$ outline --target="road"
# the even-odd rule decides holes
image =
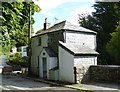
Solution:
[[[14,90],[9,92],[14,92],[12,91],[16,92],[20,91],[20,92],[24,91],[27,92],[27,91],[30,92],[31,92],[32,89],[32,92],[37,92],[35,91],[40,92],[41,89],[42,91],[41,92],[47,91],[48,92],[59,92],[63,91],[68,92],[80,92],[80,91],[73,89],[63,87],[57,86],[53,86],[49,84],[44,83],[31,80],[23,78],[13,75],[2,75],[2,86],[0,86],[1,89],[4,90],[9,90],[7,91],[12,90]],[[23,90],[21,91],[19,90]]]

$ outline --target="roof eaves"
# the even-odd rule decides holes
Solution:
[[[97,32],[87,29],[83,27],[81,27],[74,25],[66,20],[61,22],[60,22],[54,25],[48,29],[43,31],[40,33],[34,36],[32,36],[32,38],[42,35],[49,33],[58,31],[64,29],[65,30],[74,31],[72,30],[79,32],[90,33],[97,34]],[[63,25],[62,26],[62,24],[63,24]],[[59,25],[61,26],[58,26]],[[57,28],[56,29],[56,27],[57,27]],[[85,31],[84,32],[84,30],[85,30]]]
[[[82,53],[77,53],[73,55],[76,56],[96,56],[100,55],[96,53],[97,54],[93,53],[86,53],[88,54]]]
[[[96,34],[98,33],[94,31],[83,27],[82,26],[78,26],[71,23],[66,20],[65,23],[64,28],[63,29],[71,31],[75,30],[73,31],[75,31],[87,33],[92,33]]]

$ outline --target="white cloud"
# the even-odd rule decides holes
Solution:
[[[73,2],[73,3],[77,2],[80,3],[84,2],[85,3],[90,3],[88,2],[92,3],[90,2],[94,3],[96,1],[94,0],[42,0],[36,1],[38,0],[32,0],[36,3],[35,4],[39,5],[42,10],[41,11],[42,14],[45,14],[51,17],[55,17],[57,15],[55,13],[48,11],[54,9],[61,5],[65,3]],[[72,15],[73,16],[77,16],[76,12],[77,13],[79,13],[77,12],[82,13],[87,9],[83,7],[85,9],[80,8],[74,11]],[[66,8],[66,10],[70,10],[68,9]],[[88,7],[87,10],[89,10]]]
[[[74,3],[78,2],[76,3],[80,3],[81,6],[81,3],[85,3],[88,5],[86,6],[90,6],[88,4],[96,2],[93,0],[39,0],[39,2],[36,0],[32,0],[36,3],[35,4],[39,5],[42,10],[40,13],[42,16],[42,14],[46,17],[45,15],[49,15],[47,17],[49,16],[51,18],[51,22],[54,22],[56,20],[54,19],[56,16],[59,20],[56,22],[63,21],[63,19],[64,18],[60,17],[61,18],[57,17],[57,13],[55,10],[55,12],[51,12],[52,9],[55,9],[59,7],[59,6],[64,4],[67,3],[69,4],[70,2]],[[94,10],[91,9],[91,7],[81,7],[80,5],[80,8],[76,9],[75,10],[71,12],[69,11],[69,7],[66,7],[64,10],[68,11],[64,14],[68,14],[66,15],[70,16],[66,18],[65,16],[65,18],[71,22],[75,24],[79,24],[77,22],[78,18],[78,14],[81,14],[87,12],[89,13]],[[36,30],[41,27],[37,25],[40,25],[40,21],[38,19],[40,18],[36,17],[36,21],[39,21],[35,23],[37,23],[35,26],[36,29],[34,30]],[[53,18],[53,21],[52,20]]]
[[[94,2],[94,0],[41,0],[39,1],[33,0],[35,3],[41,7],[42,11],[47,11],[55,8],[59,6],[60,5],[65,4],[63,3],[76,2]]]
[[[40,0],[39,2],[35,1],[37,5],[38,4],[41,7],[42,11],[47,11],[57,7],[58,6],[69,1],[69,0]],[[71,1],[71,0],[70,0]]]
[[[70,19],[69,17],[70,20],[69,21],[77,25],[78,25],[78,14],[82,15],[80,14],[86,14],[86,15],[90,14],[91,16],[91,13],[95,11],[95,10],[89,7],[81,7],[79,8],[78,8],[70,13]]]

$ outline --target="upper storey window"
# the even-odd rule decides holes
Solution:
[[[39,37],[38,40],[38,46],[41,46],[41,37]]]

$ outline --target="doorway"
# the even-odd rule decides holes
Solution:
[[[74,68],[74,82],[76,83],[80,83],[82,79],[81,78],[83,75],[81,68],[75,67]]]
[[[42,58],[43,66],[43,78],[47,78],[47,58],[43,57],[45,58]]]
[[[76,67],[74,67],[74,82],[77,83],[77,78]]]

